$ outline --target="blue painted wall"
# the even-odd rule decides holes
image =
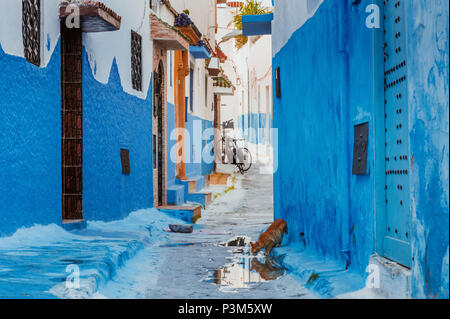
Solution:
[[[0,146],[0,236],[10,235],[17,229],[23,226],[31,226],[36,223],[45,224],[60,222],[62,218],[61,207],[61,131],[60,58],[59,44],[52,59],[46,69],[40,69],[28,63],[25,59],[5,54],[0,46]]]
[[[341,52],[340,41],[340,24],[346,4],[336,1],[325,1],[314,17],[293,34],[289,41],[273,59],[273,69],[280,67],[281,73],[282,99],[274,98],[274,127],[278,128],[278,169],[274,175],[275,217],[286,219],[289,225],[289,239],[294,243],[305,241],[309,247],[323,254],[344,261],[342,250],[350,249],[350,220],[347,214],[349,210],[350,164],[349,141],[350,136],[349,111],[345,102],[348,97],[346,87],[348,79],[345,54]],[[369,203],[361,215],[371,215],[369,206],[372,200],[372,195],[361,198]],[[296,56],[295,68],[292,62],[292,56]],[[353,230],[358,229],[360,225],[354,225]]]
[[[213,128],[213,122],[193,115],[188,112],[187,114],[186,129],[186,150],[190,154],[186,153],[186,176],[189,178],[196,177],[204,175],[208,175],[212,173],[214,169],[214,162],[208,163],[206,161],[202,154],[207,144],[213,142],[214,136],[212,130],[209,135],[205,130]],[[171,103],[167,103],[167,123],[168,155],[175,145],[175,140],[170,139],[170,134],[175,128],[175,106]],[[176,166],[169,155],[167,159],[167,185],[171,186],[176,184]],[[212,148],[208,154],[213,158]],[[197,121],[195,125],[193,123]]]
[[[267,115],[264,113],[250,113],[250,116],[247,112],[247,114],[242,114],[237,117],[236,121],[238,129],[242,130],[243,136],[245,140],[253,144],[265,144],[266,142],[265,132]]]
[[[171,155],[171,151],[174,149],[176,141],[171,139],[171,134],[175,128],[175,106],[171,103],[167,103],[167,148],[167,186],[169,187],[176,184],[175,182],[176,178],[176,167],[175,163],[172,159]]]
[[[204,129],[214,127],[212,122],[190,114],[188,112],[187,117],[186,126],[185,126],[190,138],[186,138],[186,175],[188,178],[211,174],[214,169],[214,163],[206,163],[202,155],[206,142],[211,142],[214,137],[213,135],[209,136],[209,139],[203,139],[203,135]]]
[[[58,45],[47,67],[40,69],[20,58],[7,55],[0,49],[0,88],[2,95],[0,102],[0,131],[2,151],[0,155],[0,236],[9,235],[19,228],[38,224],[61,223],[61,140],[60,50]],[[84,218],[88,220],[111,220],[123,218],[133,211],[142,208],[153,207],[152,177],[152,115],[151,98],[142,100],[123,92],[116,64],[113,64],[108,85],[103,85],[94,79],[85,53],[83,60],[83,113],[84,139],[83,162],[83,200]],[[131,175],[125,175],[121,173],[120,148],[130,149]]]
[[[211,174],[214,170],[214,155],[213,151],[214,145],[214,126],[212,121],[203,120],[203,149],[202,166],[201,170],[203,175],[207,175]]]
[[[92,74],[86,53],[83,62],[83,123],[84,127],[83,174],[83,199],[84,217],[88,220],[111,220],[125,218],[129,213],[138,209],[152,207],[153,203],[152,134],[152,104],[151,93],[143,100],[123,92],[115,60],[112,67],[108,84],[104,85],[95,80]],[[120,155],[120,148],[129,149],[130,157],[131,175],[122,175]]]
[[[413,239],[413,255],[415,259],[413,282],[413,292],[415,297],[449,298],[448,270],[449,256],[449,99],[449,2],[445,0],[428,1],[424,0],[407,1],[407,12],[412,17],[407,20],[408,36],[409,68],[408,81],[409,85],[410,131],[412,166],[411,189],[413,218],[412,222],[415,232]]]
[[[307,247],[343,262],[349,255],[351,268],[364,273],[370,255],[374,253],[375,223],[375,120],[378,103],[383,93],[378,94],[376,81],[383,81],[374,63],[373,46],[376,41],[375,32],[365,27],[366,7],[373,2],[364,0],[356,7],[349,2],[327,0],[319,8],[316,14],[294,33],[286,44],[273,58],[273,69],[281,67],[282,99],[274,97],[274,127],[278,128],[278,151],[274,155],[279,167],[274,176],[275,217],[287,219],[290,229],[289,238],[292,243],[306,242]],[[429,2],[422,0],[407,4],[408,19],[409,65],[408,71],[411,143],[412,168],[411,183],[411,205],[413,230],[415,234],[412,244],[414,260],[412,270],[413,278],[412,291],[413,297],[448,297],[448,213],[448,137],[448,5],[445,1]],[[369,122],[368,176],[354,176],[351,172],[353,145],[353,125]],[[295,64],[292,63],[292,56],[296,56]]]

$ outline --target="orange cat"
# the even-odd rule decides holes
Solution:
[[[268,255],[271,251],[273,247],[281,245],[284,233],[288,233],[287,223],[283,219],[278,219],[273,222],[265,232],[260,235],[260,237],[256,243],[250,242],[251,246],[251,251],[255,256],[261,249],[265,248],[265,255]]]

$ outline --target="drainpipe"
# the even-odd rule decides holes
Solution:
[[[351,170],[350,164],[352,155],[348,147],[349,143],[351,126],[350,116],[349,93],[350,80],[349,75],[349,56],[347,50],[346,43],[348,39],[348,12],[347,3],[343,2],[339,7],[338,15],[340,20],[338,24],[339,40],[339,48],[341,59],[341,68],[340,72],[341,76],[341,89],[340,102],[343,113],[342,117],[343,121],[342,125],[344,134],[343,133],[342,141],[346,147],[347,153],[347,157],[344,164],[345,168],[345,172],[347,172],[346,187],[342,189],[344,202],[341,222],[342,236],[342,246],[341,253],[346,262],[346,269],[350,266],[352,253],[350,243],[351,240],[350,235],[350,181],[351,177],[349,173]]]

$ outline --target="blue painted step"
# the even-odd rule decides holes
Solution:
[[[170,205],[182,205],[185,201],[185,186],[183,185],[173,185],[167,188],[167,203]]]
[[[210,203],[212,198],[212,194],[211,193],[203,192],[196,192],[198,193],[194,193],[188,194],[188,195],[186,199],[187,201],[196,203],[206,206]]]
[[[158,210],[168,215],[173,217],[178,218],[189,223],[195,223],[201,216],[201,206],[181,206],[168,205],[164,206],[161,206],[157,207]]]
[[[63,220],[61,225],[66,231],[79,230],[84,229],[87,227],[87,223],[84,219],[82,220]]]
[[[176,179],[176,184],[186,185],[185,186],[185,196],[186,198],[189,193],[193,193],[201,191],[205,186],[205,177],[203,176],[192,176],[194,177],[189,177],[188,180],[182,180]]]
[[[184,200],[190,202],[198,203],[204,206],[208,205],[211,201],[211,193],[202,192],[205,186],[205,176],[195,176],[190,178],[187,180],[182,180],[176,179],[176,184],[184,186]]]

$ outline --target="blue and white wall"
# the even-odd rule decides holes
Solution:
[[[137,6],[130,6],[119,0],[104,0],[106,5],[122,16],[121,30],[115,32],[83,35],[83,122],[84,130],[83,203],[84,217],[88,220],[110,220],[123,218],[135,209],[152,207],[152,142],[151,135],[152,102],[151,93],[152,43],[150,37],[149,14],[143,15],[141,10],[145,8],[146,0],[135,0]],[[43,22],[41,28],[43,43],[41,69],[30,64],[23,58],[21,19],[21,3],[14,0],[5,0],[0,3],[0,66],[2,70],[0,77],[0,141],[2,149],[0,156],[0,236],[9,235],[20,227],[61,222],[61,115],[59,21],[57,13],[58,0],[42,1]],[[132,90],[130,66],[130,32],[131,28],[143,35],[143,92]],[[130,152],[131,175],[126,176],[121,174],[120,148],[128,148]]]
[[[380,97],[375,89],[378,71],[373,65],[377,31],[365,27],[366,7],[374,1],[363,0],[356,6],[349,1],[327,0],[314,0],[302,1],[280,0],[275,2],[273,29],[273,70],[280,66],[282,98],[274,98],[274,127],[278,128],[278,152],[273,152],[279,167],[274,176],[275,217],[287,219],[289,226],[289,237],[292,244],[305,244],[308,248],[323,255],[345,262],[347,250],[351,269],[364,274],[370,255],[375,254],[375,145],[374,120]],[[448,1],[419,1],[407,2],[409,110],[410,152],[413,157],[411,183],[411,203],[413,239],[412,244],[413,257],[411,293],[413,297],[448,298],[449,195],[448,190],[449,131],[448,76]],[[354,176],[351,171],[353,148],[353,125],[369,121],[368,176]]]
[[[210,163],[202,153],[205,148],[207,143],[213,143],[213,130],[209,135],[207,131],[203,137],[205,129],[213,127],[214,110],[213,105],[214,98],[213,93],[212,80],[205,67],[205,59],[196,59],[191,55],[189,55],[189,62],[192,74],[187,76],[185,80],[185,101],[187,101],[185,126],[186,130],[186,177],[198,179],[197,178],[211,174],[214,169],[214,164],[212,160]],[[212,46],[215,42],[214,24],[215,22],[215,14],[214,1],[205,0],[195,1],[175,0],[170,3],[179,13],[186,9],[190,11],[189,15],[199,30],[209,41]],[[174,54],[169,52],[168,57],[167,83],[168,88],[167,95],[168,104],[167,123],[168,132],[167,136],[168,140],[168,153],[167,162],[168,168],[167,183],[168,187],[177,184],[174,158],[170,156],[170,152],[175,146],[174,134],[171,138],[171,133],[175,127],[174,83],[173,82],[175,69],[174,60]],[[173,24],[173,16],[167,18],[166,22]],[[191,97],[190,77],[193,77],[192,90],[193,93]]]

